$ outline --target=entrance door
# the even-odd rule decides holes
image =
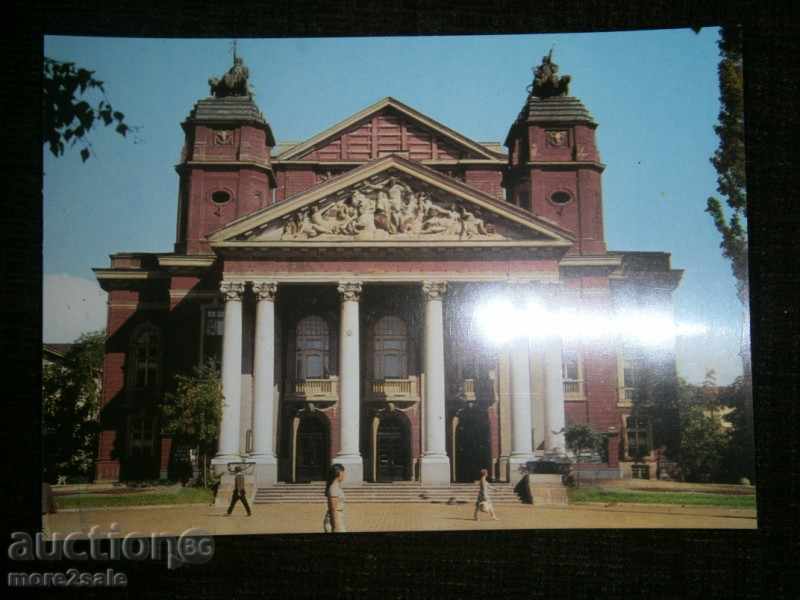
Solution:
[[[328,461],[328,436],[324,423],[318,418],[303,418],[300,423],[297,436],[296,482],[325,480]]]
[[[491,474],[491,453],[490,448],[488,415],[481,411],[465,411],[460,417],[456,433],[456,482],[473,482],[480,479],[480,469],[487,469]]]
[[[377,437],[378,481],[398,481],[407,479],[408,467],[409,462],[408,441],[405,428],[400,420],[396,418],[382,420],[379,426]]]

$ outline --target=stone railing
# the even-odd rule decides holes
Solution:
[[[583,398],[584,394],[583,385],[583,381],[579,380],[563,380],[563,388],[565,397],[569,399]]]
[[[631,406],[633,402],[635,396],[636,388],[630,387],[619,388],[618,406]]]
[[[475,384],[475,380],[470,378],[463,381],[463,392],[464,400],[468,402],[474,402],[476,399]]]
[[[371,399],[376,401],[419,400],[419,391],[418,378],[415,376],[410,376],[406,378],[375,380],[370,382],[368,387]]]
[[[339,394],[339,382],[337,376],[331,376],[327,378],[318,378],[290,381],[288,387],[289,393],[294,401],[334,401],[338,400]]]

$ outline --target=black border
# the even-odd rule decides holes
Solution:
[[[796,164],[798,120],[797,20],[794,11],[778,3],[739,1],[719,5],[712,3],[562,1],[518,6],[510,1],[462,3],[457,9],[448,2],[261,2],[230,6],[220,2],[193,2],[163,6],[126,2],[90,4],[73,0],[59,3],[14,3],[5,14],[17,33],[4,39],[4,54],[11,59],[5,70],[4,96],[17,104],[0,129],[6,151],[7,195],[3,202],[2,338],[6,378],[4,427],[8,473],[5,486],[14,506],[12,529],[34,531],[38,523],[40,457],[40,397],[42,202],[39,97],[43,33],[54,34],[211,37],[364,35],[572,32],[718,25],[737,21],[744,24],[753,348],[759,531],[675,530],[592,530],[375,534],[349,534],[345,540],[315,535],[216,537],[216,557],[208,565],[169,571],[160,562],[118,565],[130,576],[126,595],[146,597],[361,597],[367,594],[392,598],[457,596],[528,597],[790,597],[798,585],[797,550],[797,409],[800,344],[798,291],[800,278],[795,240],[800,220]],[[698,218],[703,218],[704,199],[698,197]]]

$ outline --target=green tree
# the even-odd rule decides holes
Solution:
[[[602,436],[594,431],[588,424],[572,424],[565,428],[564,433],[565,443],[568,449],[574,453],[577,459],[583,455],[601,451],[600,447],[604,440]]]
[[[686,407],[681,416],[681,441],[679,463],[685,479],[694,482],[710,482],[719,480],[724,457],[730,445],[730,435],[722,425],[718,411],[710,411],[701,404],[694,404]]]
[[[731,412],[727,414],[726,419],[732,426],[731,443],[724,457],[722,469],[724,478],[731,482],[737,483],[743,478],[754,481],[755,470],[754,465],[754,441],[751,428],[748,420],[747,407],[750,403],[750,388],[742,377],[735,380],[732,384],[723,388],[719,395],[720,406],[733,408]]]
[[[93,332],[82,335],[66,354],[62,365],[50,364],[43,368],[43,406],[42,421],[45,462],[45,480],[54,482],[59,476],[91,478],[94,462],[99,428],[98,419],[105,338],[105,332]]]
[[[742,58],[742,35],[741,26],[723,26],[720,31],[719,47],[721,58],[718,69],[721,107],[717,124],[714,129],[719,138],[719,145],[711,160],[717,172],[717,190],[724,199],[730,211],[730,215],[726,217],[720,200],[714,197],[708,197],[706,211],[712,216],[715,225],[722,237],[721,248],[725,257],[731,262],[732,270],[737,282],[737,292],[743,304],[748,304],[748,263],[747,259],[748,245],[746,226],[747,195],[746,190],[743,83]]]
[[[79,153],[84,163],[91,154],[91,146],[86,137],[88,133],[96,123],[101,122],[106,126],[114,125],[115,131],[124,137],[131,129],[124,121],[124,114],[114,109],[105,95],[104,83],[94,78],[94,71],[81,68],[70,62],[61,62],[45,56],[43,70],[43,144],[48,144],[52,154],[57,157],[64,153],[65,141],[74,146],[79,141],[83,146]],[[102,95],[102,99],[94,105],[85,99],[86,94],[96,90]]]
[[[165,393],[161,409],[163,420],[163,429],[165,433],[170,434],[177,445],[198,450],[198,464],[203,476],[203,485],[207,484],[207,469],[209,456],[214,453],[223,407],[223,395],[219,368],[215,361],[211,360],[197,367],[190,376],[179,374],[175,377],[175,392]]]
[[[742,50],[742,27],[738,25],[722,26],[718,44],[721,58],[718,69],[721,108],[715,131],[719,139],[719,145],[711,160],[717,172],[718,191],[727,205],[729,216],[724,213],[722,201],[714,197],[708,198],[706,208],[722,238],[720,245],[723,255],[730,261],[737,288],[737,294],[744,308],[743,332],[740,351],[743,363],[744,376],[737,388],[742,400],[737,411],[738,426],[737,435],[752,448],[753,429],[751,359],[749,338],[749,298],[748,243],[746,227],[747,205]],[[752,465],[752,459],[742,458],[747,461]]]

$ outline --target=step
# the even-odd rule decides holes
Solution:
[[[451,504],[474,504],[478,491],[478,483],[455,483],[447,487],[426,487],[420,482],[404,481],[391,483],[366,483],[361,486],[345,488],[347,501],[351,503],[428,503]],[[259,488],[256,493],[254,502],[259,503],[324,503],[324,483],[318,482],[295,484],[280,482],[271,487]],[[493,484],[492,501],[497,504],[518,504],[520,500],[509,483]]]

